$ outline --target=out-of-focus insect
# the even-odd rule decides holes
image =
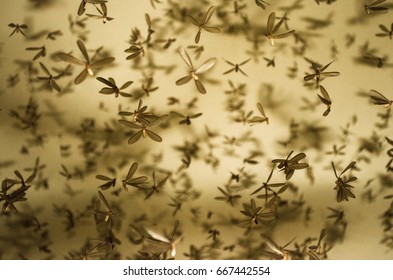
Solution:
[[[139,124],[125,120],[119,120],[119,122],[126,126],[127,126],[134,129],[138,129],[139,131],[135,133],[129,138],[128,143],[129,144],[133,144],[138,141],[141,137],[146,138],[146,135],[147,136],[154,141],[158,142],[162,142],[162,138],[157,134],[149,129],[151,127],[155,126],[159,124],[165,119],[166,119],[168,115],[163,115],[150,122],[146,122],[142,120],[141,119],[141,124]]]
[[[265,122],[269,125],[269,119],[266,115],[264,111],[264,109],[261,103],[257,103],[257,107],[262,116],[254,116],[247,122],[252,125],[259,124]]]
[[[312,245],[307,248],[309,248],[309,252],[308,252],[310,260],[319,260],[321,259],[322,249],[321,243],[324,238],[325,238],[326,234],[326,233],[325,229],[322,229],[319,236],[318,241],[316,245]]]
[[[315,73],[311,74],[307,74],[305,77],[304,75],[304,81],[308,81],[313,79],[316,78],[316,85],[317,89],[319,87],[319,83],[322,77],[335,77],[340,75],[340,72],[335,71],[329,72],[324,72],[333,62],[333,61],[329,63],[322,67],[318,64],[314,62],[310,61],[313,69]]]
[[[171,233],[167,235],[162,235],[150,229],[145,229],[149,236],[145,240],[146,244],[145,249],[153,253],[158,254],[165,254],[169,251],[172,259],[176,256],[176,245],[181,241],[182,237],[178,230],[179,222],[180,221],[176,220],[173,228]]]
[[[102,0],[82,0],[79,6],[78,11],[78,16],[80,16],[84,14],[86,9],[86,4],[94,4],[92,5],[103,4],[107,2],[108,1]]]
[[[382,6],[379,5],[383,3],[387,0],[376,0],[369,4],[366,4],[364,5],[365,11],[367,14],[376,14],[387,13],[389,8]]]
[[[185,125],[183,124],[190,125],[191,125],[191,119],[194,119],[199,117],[202,116],[202,113],[192,114],[194,115],[188,115],[186,116],[177,112],[173,111],[171,111],[171,114],[176,117],[182,118],[182,120],[178,122],[180,123],[178,124]]]
[[[349,196],[350,197],[355,198],[355,195],[351,192],[350,188],[354,187],[348,184],[349,183],[354,181],[358,179],[354,176],[352,176],[348,178],[341,178],[341,177],[344,173],[350,169],[352,169],[355,167],[356,163],[357,162],[353,161],[341,172],[339,176],[337,174],[334,163],[332,161],[332,165],[335,176],[337,180],[336,179],[334,190],[337,190],[337,195],[336,199],[338,203],[344,200],[348,201]]]
[[[267,1],[261,0],[255,0],[256,5],[262,8],[262,9],[266,9],[266,6],[270,5]]]
[[[324,87],[322,86],[320,86],[320,90],[322,95],[318,94],[317,94],[322,103],[324,103],[327,107],[327,108],[323,114],[323,116],[327,116],[330,112],[331,110],[331,106],[332,102],[328,93]]]
[[[214,198],[217,200],[224,201],[228,203],[232,206],[234,206],[237,200],[241,198],[241,195],[235,194],[233,194],[231,189],[227,187],[226,188],[227,190],[222,189],[221,187],[217,187],[219,191],[224,195],[222,196],[218,196]]]
[[[10,37],[15,33],[20,33],[24,36],[26,37],[26,35],[23,31],[23,30],[28,28],[29,27],[25,24],[19,24],[11,23],[7,25],[10,26],[8,27],[14,28],[14,29],[10,35],[8,36]]]
[[[369,94],[370,96],[371,101],[376,105],[381,105],[385,108],[388,108],[392,106],[393,102],[393,100],[390,100],[382,94],[377,91],[372,89]]]
[[[138,168],[138,163],[136,162],[134,162],[130,167],[128,172],[126,178],[122,180],[122,185],[124,189],[124,190],[128,191],[127,185],[130,185],[137,188],[141,188],[141,185],[145,184],[148,180],[147,176],[141,176],[133,178],[133,177],[136,172]]]
[[[265,195],[261,196],[258,196],[258,198],[265,198],[265,203],[267,203],[267,200],[269,196],[269,192],[274,193],[272,194],[277,193],[271,188],[281,188],[285,186],[287,184],[285,183],[269,183],[272,177],[275,167],[274,165],[270,173],[266,182],[263,182],[261,187],[260,187],[250,194],[253,195],[259,192],[264,189],[265,191]]]
[[[46,50],[45,46],[41,46],[43,47],[29,47],[25,49],[28,51],[38,51],[38,53],[33,57],[33,61],[34,61],[39,58],[41,57],[45,57],[46,55]]]
[[[363,58],[367,64],[377,64],[378,69],[379,68],[382,68],[386,59],[386,57],[379,57],[372,54],[367,54],[363,56]]]
[[[306,157],[306,153],[300,153],[293,157],[293,158],[289,159],[293,152],[292,150],[287,157],[286,159],[276,159],[272,160],[272,163],[278,163],[278,167],[281,171],[283,170],[286,175],[286,179],[289,180],[292,176],[296,170],[304,169],[309,167],[310,166],[306,163],[299,163],[299,161]]]
[[[264,59],[267,63],[266,66],[268,67],[273,66],[271,67],[275,67],[275,57],[274,57],[271,59],[270,59],[266,57],[264,57]]]
[[[275,24],[276,16],[274,12],[269,15],[267,25],[267,31],[265,35],[269,40],[272,46],[273,45],[274,45],[276,39],[280,39],[285,38],[289,36],[295,32],[295,30],[291,30],[284,33],[277,34],[277,32],[280,27],[284,22],[286,18],[285,14],[275,26]]]
[[[75,84],[79,84],[84,81],[88,74],[91,76],[95,75],[93,70],[97,68],[101,68],[113,62],[116,59],[113,57],[108,57],[101,59],[97,61],[91,62],[85,46],[83,42],[79,39],[77,42],[78,47],[86,61],[81,61],[83,60],[78,59],[71,55],[66,53],[60,53],[59,52],[58,57],[64,61],[69,63],[79,65],[84,67],[84,70],[75,78],[74,82]]]
[[[108,21],[110,21],[114,19],[115,18],[109,17],[107,15],[107,7],[105,3],[100,3],[100,5],[101,9],[97,8],[98,7],[94,5],[99,14],[100,15],[88,14],[85,15],[91,18],[98,19],[102,19],[104,24]]]
[[[61,90],[55,80],[57,78],[53,76],[45,66],[43,63],[39,62],[41,68],[47,75],[47,77],[37,77],[37,80],[42,80],[47,81],[48,84],[50,88],[54,88],[57,92],[61,92]]]
[[[290,241],[283,246],[280,246],[277,244],[270,238],[266,235],[265,234],[261,234],[262,239],[263,239],[266,244],[273,252],[270,252],[266,251],[267,254],[274,259],[288,260],[289,258],[289,251],[284,249],[295,240],[295,238]]]
[[[57,35],[58,36],[62,36],[63,34],[61,30],[54,30],[56,31],[49,32],[47,35],[47,39],[54,40],[56,40]]]
[[[252,59],[250,58],[244,61],[239,64],[235,64],[231,62],[224,59],[226,63],[227,63],[232,66],[234,67],[230,69],[229,70],[224,72],[223,75],[228,74],[234,71],[237,73],[238,72],[242,73],[244,76],[248,76],[241,68],[240,70],[240,66],[242,66],[244,65]]]
[[[196,19],[190,15],[189,16],[190,19],[192,24],[198,27],[198,31],[195,37],[195,43],[198,44],[199,42],[202,30],[204,30],[211,33],[219,33],[221,30],[217,27],[210,26],[206,25],[209,21],[215,10],[215,6],[211,6],[206,13],[202,21],[201,22]]]
[[[143,188],[144,191],[146,191],[145,201],[146,200],[151,197],[154,193],[159,193],[162,188],[168,179],[169,178],[169,174],[156,184],[156,180],[155,171],[153,171],[152,175],[153,181],[153,185],[150,186],[146,188]]]
[[[124,84],[119,88],[116,84],[115,80],[114,79],[110,77],[107,79],[105,79],[101,77],[97,77],[96,79],[101,82],[110,87],[105,87],[100,90],[99,93],[106,94],[115,94],[116,99],[119,95],[120,95],[124,97],[132,97],[132,95],[124,92],[121,90],[123,90],[130,86],[133,82],[134,81],[129,81]]]
[[[180,47],[179,49],[179,53],[181,57],[187,65],[189,68],[190,73],[186,76],[183,77],[176,81],[176,85],[182,85],[187,83],[191,80],[193,79],[197,88],[200,93],[205,94],[206,90],[202,83],[199,79],[198,75],[203,73],[207,71],[212,68],[215,64],[217,60],[216,58],[211,58],[206,61],[200,66],[196,69],[195,69],[189,56],[185,48],[184,47]]]
[[[346,47],[348,47],[352,46],[356,39],[356,35],[354,34],[347,33],[345,36],[346,42]]]
[[[383,32],[384,33],[377,33],[376,36],[379,37],[389,37],[390,41],[391,40],[393,39],[393,24],[392,22],[390,29],[390,30],[384,25],[380,24],[379,27]]]

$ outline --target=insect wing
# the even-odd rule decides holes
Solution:
[[[181,57],[188,66],[190,69],[194,69],[193,66],[192,62],[185,48],[181,46],[179,49],[179,53]]]
[[[211,58],[209,59],[200,66],[199,66],[195,72],[196,74],[200,74],[205,72],[212,68],[215,64],[217,60],[216,58]]]

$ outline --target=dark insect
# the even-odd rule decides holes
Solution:
[[[91,18],[98,19],[102,19],[104,24],[108,21],[110,21],[114,19],[115,18],[109,17],[107,15],[107,8],[105,3],[100,3],[100,5],[101,9],[97,8],[98,7],[94,5],[99,14],[100,15],[88,14],[85,15]]]
[[[267,63],[266,66],[268,67],[273,66],[271,67],[275,67],[275,57],[274,57],[271,59],[264,57],[264,59]]]
[[[101,82],[110,87],[105,87],[100,90],[99,93],[106,94],[115,94],[116,99],[119,95],[125,97],[132,97],[132,95],[128,93],[123,92],[122,90],[123,90],[130,86],[133,82],[134,81],[129,81],[125,83],[119,88],[116,84],[115,80],[114,79],[110,77],[107,79],[105,79],[101,77],[97,77],[96,79]]]
[[[383,6],[378,6],[381,4],[385,2],[387,0],[376,0],[371,3],[367,5],[367,4],[364,5],[365,11],[368,14],[377,14],[386,13],[388,12],[388,8]]]
[[[50,88],[54,88],[57,92],[61,92],[61,90],[57,83],[56,83],[55,79],[57,79],[57,75],[56,77],[51,74],[44,64],[40,62],[40,64],[39,62],[41,68],[47,75],[47,77],[37,77],[37,80],[40,80],[47,81],[48,85]]]
[[[188,115],[186,116],[177,112],[173,111],[171,111],[171,114],[176,117],[182,118],[182,120],[178,122],[180,123],[178,124],[185,125],[183,124],[190,125],[191,125],[191,119],[194,119],[199,117],[202,116],[202,113],[192,114],[194,115]]]
[[[286,174],[286,179],[289,180],[292,176],[296,170],[304,169],[309,167],[310,166],[306,163],[299,163],[299,161],[306,157],[306,154],[302,153],[297,154],[297,155],[290,159],[289,159],[293,152],[292,150],[287,157],[286,159],[276,159],[272,160],[272,163],[278,163],[278,168]]]
[[[141,137],[146,138],[146,135],[147,136],[154,141],[158,142],[162,142],[162,138],[157,134],[149,129],[151,127],[155,126],[159,124],[165,119],[166,119],[168,115],[163,115],[150,122],[143,121],[143,119],[141,120],[141,124],[139,124],[125,120],[119,120],[120,123],[133,129],[138,129],[138,132],[134,133],[128,140],[128,144],[133,144],[137,142]]]
[[[312,67],[315,73],[311,74],[307,74],[304,78],[304,81],[308,81],[313,79],[316,78],[316,84],[317,88],[319,87],[319,83],[322,78],[325,77],[335,77],[340,75],[340,72],[335,71],[331,72],[324,72],[333,62],[333,61],[329,63],[322,67],[318,64],[314,62],[311,62]]]
[[[237,200],[241,198],[241,195],[235,194],[233,194],[232,190],[228,187],[226,187],[226,190],[223,189],[219,187],[217,187],[220,192],[221,192],[223,196],[218,196],[214,198],[217,200],[224,201],[228,203],[232,206],[234,206]]]
[[[23,30],[28,28],[29,27],[25,24],[19,24],[11,23],[7,25],[10,26],[8,27],[14,28],[14,29],[10,35],[8,36],[10,37],[15,33],[20,33],[24,36],[26,37],[26,35],[23,31]]]
[[[259,124],[265,122],[266,122],[267,125],[269,125],[269,119],[266,115],[264,111],[264,109],[261,103],[257,103],[257,107],[259,111],[261,114],[261,116],[254,116],[247,122],[250,123],[252,125]]]
[[[363,56],[363,59],[367,61],[365,62],[368,64],[376,64],[378,68],[382,68],[386,59],[386,57],[381,57],[371,54],[367,54]]]
[[[350,169],[352,169],[355,167],[356,163],[357,162],[353,161],[341,172],[339,176],[338,177],[333,161],[332,164],[333,169],[336,179],[337,179],[335,183],[336,185],[333,190],[337,190],[337,195],[336,199],[338,203],[344,200],[348,201],[349,197],[354,198],[355,198],[355,195],[351,192],[350,188],[354,187],[348,184],[349,183],[354,181],[358,179],[357,178],[353,176],[348,177],[347,179],[346,177],[342,178],[341,177],[344,173]]]
[[[108,1],[102,0],[82,0],[79,6],[78,11],[78,16],[80,16],[84,14],[86,9],[86,4],[91,4],[95,5],[99,4],[103,4]]]
[[[156,193],[159,193],[168,179],[169,177],[169,175],[165,177],[160,181],[157,184],[156,181],[155,171],[153,171],[152,175],[153,181],[153,185],[149,186],[151,187],[143,188],[143,189],[146,193],[145,200],[146,200]]]
[[[325,229],[322,229],[319,236],[318,241],[316,245],[312,245],[308,247],[309,249],[308,255],[309,255],[310,260],[320,260],[323,252],[322,251],[322,244],[321,244],[326,235],[326,233]]]
[[[392,22],[390,29],[390,30],[384,25],[380,24],[379,27],[383,32],[384,33],[377,33],[376,36],[379,37],[389,37],[390,41],[391,40],[393,39],[393,24]]]
[[[98,191],[99,200],[97,200],[95,214],[101,215],[105,218],[103,218],[104,221],[107,225],[108,229],[111,229],[113,225],[113,216],[114,214],[109,205],[106,199],[102,193],[101,191]],[[101,205],[103,205],[104,210],[101,210]]]
[[[286,183],[269,183],[272,177],[275,167],[274,165],[270,173],[266,182],[263,182],[261,187],[260,187],[250,194],[253,195],[259,192],[264,189],[265,190],[265,194],[261,196],[258,196],[258,198],[265,198],[265,203],[267,203],[267,201],[268,197],[275,194],[276,193],[278,194],[279,193],[286,189],[282,187],[286,186]],[[272,188],[281,188],[278,192],[275,192]],[[271,195],[269,193],[270,191]]]
[[[373,103],[373,104],[377,105],[381,105],[385,108],[388,108],[393,104],[393,100],[390,100],[386,97],[377,91],[375,90],[371,90],[369,96],[370,94],[370,98]]]
[[[198,75],[203,73],[207,71],[212,68],[215,64],[217,60],[216,58],[211,58],[206,61],[200,66],[196,69],[195,69],[189,56],[185,48],[184,47],[180,47],[179,49],[179,53],[182,58],[189,68],[190,73],[187,76],[183,77],[176,81],[176,85],[182,85],[187,83],[191,80],[193,79],[197,88],[200,93],[205,94],[206,90],[202,83],[199,79]]]
[[[284,22],[286,20],[286,16],[285,14],[275,26],[275,24],[276,16],[274,12],[269,15],[267,25],[267,31],[265,35],[269,40],[272,46],[273,45],[274,45],[276,39],[280,39],[285,38],[289,36],[295,32],[294,30],[288,31],[284,33],[277,34],[277,32],[280,27]]]
[[[33,61],[34,61],[39,58],[41,57],[45,57],[46,55],[46,50],[45,46],[41,46],[43,47],[30,47],[25,49],[28,51],[38,51],[38,53],[33,57]]]
[[[332,102],[328,93],[324,87],[322,86],[320,86],[320,90],[322,95],[317,94],[322,103],[324,103],[327,107],[327,108],[323,114],[323,116],[327,116],[330,112],[331,110],[331,106]]]
[[[284,249],[295,240],[295,238],[290,241],[283,246],[280,246],[274,242],[271,238],[264,234],[261,234],[262,239],[263,239],[266,244],[272,251],[273,252],[269,252],[267,251],[263,253],[265,253],[272,257],[274,259],[288,260],[289,258],[289,251]]]
[[[262,8],[262,9],[266,9],[266,6],[270,5],[267,1],[261,0],[255,0],[256,5]]]
[[[116,59],[113,57],[108,57],[92,62],[91,62],[85,46],[83,42],[79,39],[77,42],[78,47],[80,50],[82,54],[85,59],[85,61],[80,60],[69,54],[65,53],[60,53],[59,52],[58,57],[64,61],[72,64],[79,65],[84,67],[84,70],[75,78],[74,82],[75,84],[79,84],[84,81],[88,74],[91,76],[95,75],[93,70],[97,68],[101,68],[113,62]]]
[[[196,19],[190,15],[189,16],[190,20],[191,18],[191,23],[198,27],[198,31],[195,37],[195,43],[198,44],[200,39],[202,29],[203,30],[204,30],[211,33],[219,33],[220,31],[221,30],[217,27],[210,26],[206,25],[209,21],[215,10],[215,6],[211,6],[206,13],[202,21],[201,22]]]
[[[264,208],[259,206],[257,207],[254,199],[250,199],[250,203],[244,203],[242,204],[243,210],[239,211],[248,218],[245,220],[240,221],[240,226],[244,226],[248,228],[250,228],[252,225],[267,224],[272,220],[273,213],[268,210],[268,208]]]
[[[105,181],[106,182],[98,187],[99,188],[102,190],[106,190],[110,188],[111,187],[115,187],[116,183],[116,178],[110,178],[104,175],[96,175],[96,177],[95,178],[99,180]]]
[[[49,32],[47,35],[47,39],[54,40],[56,40],[57,35],[58,36],[62,36],[63,34],[61,30],[57,30],[55,31]]]
[[[237,73],[238,72],[242,73],[244,76],[248,76],[241,68],[240,70],[240,66],[244,65],[251,60],[251,59],[251,58],[244,61],[239,64],[235,64],[231,62],[224,59],[226,63],[227,63],[232,66],[234,67],[230,69],[229,70],[224,72],[223,75],[228,74],[234,71]]]

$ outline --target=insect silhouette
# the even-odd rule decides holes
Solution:
[[[269,125],[269,119],[266,115],[263,107],[261,103],[257,103],[257,107],[261,115],[262,116],[254,116],[247,122],[253,125],[261,123],[266,122],[267,125]]]
[[[342,175],[347,171],[354,168],[357,162],[353,161],[339,174],[341,175],[337,175],[336,169],[334,164],[332,161],[332,167],[336,178],[334,190],[337,190],[337,194],[336,198],[337,202],[340,202],[344,200],[348,201],[350,197],[355,199],[355,195],[351,192],[350,188],[355,188],[347,183],[349,183],[354,181],[358,179],[354,176],[350,176],[349,178],[343,177],[345,178],[341,178]]]
[[[267,25],[267,30],[265,34],[265,35],[268,39],[269,40],[271,45],[275,45],[275,40],[285,38],[289,36],[295,32],[296,31],[292,30],[283,33],[277,34],[277,33],[279,29],[286,19],[286,15],[283,16],[277,24],[275,24],[276,16],[274,12],[269,15]]]
[[[369,94],[370,96],[371,101],[376,105],[381,105],[385,108],[389,108],[393,104],[393,100],[390,100],[382,94],[375,90],[371,90]]]
[[[130,86],[133,82],[134,81],[129,81],[125,83],[119,88],[116,84],[115,80],[114,79],[110,77],[107,79],[105,79],[101,77],[97,77],[96,79],[101,82],[110,87],[105,87],[100,90],[99,93],[106,94],[115,94],[116,99],[119,95],[125,97],[132,97],[132,95],[128,93],[121,91],[123,90]]]
[[[176,117],[182,118],[183,119],[179,121],[179,124],[184,125],[184,124],[189,125],[191,125],[191,119],[194,119],[199,117],[202,116],[203,113],[199,113],[191,115],[188,115],[186,116],[177,112],[173,111],[171,111],[171,114]]]
[[[148,179],[147,176],[143,176],[133,177],[137,170],[139,165],[138,164],[137,162],[134,162],[130,167],[128,172],[126,178],[122,180],[122,185],[124,189],[124,190],[128,191],[127,185],[129,185],[137,188],[141,188],[142,185],[146,183],[147,183]]]
[[[189,67],[189,71],[190,71],[188,75],[181,78],[176,81],[176,85],[182,85],[187,83],[191,80],[193,79],[197,88],[200,93],[205,94],[206,90],[199,78],[198,75],[199,75],[207,71],[212,68],[215,64],[217,60],[216,58],[211,58],[206,61],[200,66],[196,69],[195,69],[189,56],[185,48],[184,47],[180,47],[179,49],[179,53],[181,57],[187,65]]]
[[[211,33],[220,33],[220,28],[207,25],[215,10],[215,6],[211,6],[206,13],[202,21],[199,21],[190,15],[189,16],[190,19],[192,24],[198,27],[198,31],[195,37],[195,43],[197,44],[199,43],[202,30],[204,30]]]
[[[369,4],[365,4],[364,7],[366,13],[369,14],[376,14],[387,13],[389,8],[382,6],[379,5],[383,3],[387,0],[376,0]]]
[[[229,61],[224,59],[226,63],[234,67],[224,72],[223,75],[228,74],[234,71],[237,73],[238,72],[242,73],[243,75],[248,77],[248,76],[241,68],[240,70],[240,66],[242,66],[249,62],[252,59],[250,58],[244,61],[239,64],[235,64]]]
[[[75,78],[74,82],[75,84],[79,84],[85,80],[87,76],[88,75],[93,76],[94,74],[94,69],[99,68],[101,68],[113,62],[116,59],[113,57],[108,57],[92,62],[90,59],[85,46],[83,42],[81,40],[77,40],[77,44],[82,54],[85,59],[85,61],[83,61],[69,54],[65,53],[60,53],[59,52],[58,57],[64,61],[72,64],[79,65],[84,67],[84,70]]]
[[[40,80],[47,81],[48,85],[50,88],[54,88],[57,92],[61,92],[61,90],[57,83],[56,84],[56,80],[54,80],[58,77],[54,77],[46,67],[43,63],[39,62],[41,68],[45,73],[47,76],[48,77],[43,77],[41,76],[37,77],[37,80]]]
[[[316,78],[316,84],[317,88],[319,87],[319,83],[322,78],[325,77],[335,77],[340,75],[340,72],[335,71],[329,72],[325,72],[325,71],[333,62],[333,61],[329,63],[322,67],[318,64],[314,62],[311,62],[312,68],[314,71],[314,73],[312,74],[308,74],[305,76],[304,77],[304,81],[309,81],[315,78]]]
[[[100,15],[88,14],[85,15],[91,18],[98,19],[102,19],[104,24],[108,21],[110,21],[114,19],[115,18],[109,17],[107,15],[107,7],[105,3],[100,3],[100,5],[101,9],[97,8],[98,7],[94,5],[99,14]]]
[[[266,244],[272,251],[273,252],[265,252],[272,256],[275,259],[289,260],[289,251],[284,249],[295,240],[295,238],[290,241],[283,246],[280,246],[274,242],[271,238],[264,234],[261,234],[262,239],[263,239]]]
[[[393,24],[392,22],[390,29],[390,30],[384,25],[380,24],[379,27],[383,33],[377,33],[376,36],[379,37],[389,37],[390,41],[391,40],[393,39]]]
[[[297,155],[290,159],[289,159],[293,152],[292,150],[287,157],[286,159],[276,159],[272,160],[272,163],[278,163],[278,168],[286,174],[286,179],[289,180],[292,176],[296,170],[304,169],[309,167],[310,166],[306,163],[299,163],[299,161],[306,157],[306,154],[302,153],[297,154]]]
[[[327,107],[327,108],[323,114],[323,116],[327,116],[330,112],[331,110],[331,106],[332,102],[328,93],[324,87],[322,86],[320,86],[321,95],[319,94],[317,94],[322,103],[326,105]]]
[[[19,24],[11,23],[7,25],[10,26],[8,27],[14,28],[14,29],[10,35],[8,36],[10,37],[15,33],[20,33],[24,36],[26,37],[26,35],[23,31],[23,30],[28,28],[29,27],[25,24]]]

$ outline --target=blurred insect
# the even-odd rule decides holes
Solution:
[[[392,22],[390,29],[390,30],[384,25],[380,24],[379,27],[383,32],[384,33],[377,33],[376,36],[379,37],[389,37],[390,41],[391,40],[393,39],[393,24]]]
[[[151,127],[155,126],[159,124],[165,119],[166,119],[168,115],[163,115],[150,122],[146,122],[142,120],[141,119],[141,124],[139,124],[132,122],[124,120],[119,120],[119,122],[126,126],[127,126],[134,129],[138,129],[139,131],[135,133],[129,138],[128,143],[129,144],[133,144],[137,142],[141,137],[146,138],[146,135],[147,136],[154,141],[158,142],[162,142],[162,138],[157,134],[149,129]]]
[[[97,61],[91,62],[85,46],[83,42],[81,40],[77,40],[77,44],[82,54],[85,59],[85,62],[79,59],[78,59],[71,55],[66,53],[60,53],[59,52],[58,57],[64,61],[69,63],[79,65],[84,67],[84,70],[75,78],[74,82],[75,84],[79,84],[84,81],[88,74],[91,76],[95,75],[93,70],[97,68],[101,68],[113,62],[116,59],[113,57],[108,57],[101,59]]]
[[[261,0],[255,0],[256,5],[262,8],[262,9],[266,9],[266,6],[270,5],[267,1]]]
[[[220,33],[221,30],[217,27],[209,26],[206,25],[209,21],[215,10],[215,6],[211,6],[206,13],[202,21],[201,22],[196,19],[190,15],[189,16],[190,19],[192,24],[198,27],[198,31],[195,37],[195,43],[198,44],[199,42],[202,30],[204,30],[211,33]]]
[[[130,167],[126,177],[123,181],[122,179],[122,185],[124,189],[124,190],[128,191],[127,185],[129,185],[137,188],[141,188],[141,185],[146,184],[148,180],[147,176],[141,176],[133,178],[133,177],[136,172],[138,168],[138,163],[136,162],[134,162]]]
[[[375,90],[371,90],[369,94],[370,96],[371,101],[376,105],[381,105],[385,108],[388,108],[392,106],[393,102],[393,100],[390,100],[382,94]]]
[[[104,216],[104,220],[108,227],[108,229],[111,229],[113,225],[113,216],[114,214],[111,209],[106,199],[102,193],[101,191],[98,191],[99,200],[97,200],[95,214],[103,215]],[[100,209],[102,204],[104,208],[104,211]]]
[[[33,57],[33,61],[34,61],[39,58],[41,57],[45,57],[46,55],[46,50],[45,46],[41,46],[43,47],[29,47],[25,49],[28,51],[40,51]]]
[[[154,78],[150,76],[151,77],[146,77],[143,81],[141,86],[144,93],[145,93],[148,97],[150,93],[155,91],[160,87],[155,86],[155,87],[153,86]]]
[[[332,102],[328,93],[324,87],[322,86],[320,86],[320,90],[322,95],[318,94],[317,94],[322,103],[324,103],[327,107],[327,108],[323,114],[323,116],[327,116],[330,112],[331,110],[331,106]]]
[[[199,79],[198,75],[203,73],[207,71],[212,68],[215,64],[217,60],[216,58],[211,58],[206,61],[200,66],[196,69],[195,69],[189,56],[185,48],[184,47],[180,47],[179,49],[179,53],[181,57],[187,65],[189,68],[190,74],[184,77],[183,77],[176,81],[176,85],[182,85],[187,83],[192,79],[193,79],[197,88],[200,93],[205,94],[206,90],[202,83]]]
[[[353,176],[346,178],[347,177],[341,178],[341,177],[344,173],[350,169],[352,169],[355,167],[356,163],[357,162],[353,161],[341,172],[339,176],[337,174],[334,163],[332,161],[332,165],[335,176],[337,180],[336,179],[334,190],[337,190],[337,202],[340,202],[344,200],[348,201],[348,197],[356,198],[355,197],[355,195],[351,192],[350,188],[354,187],[348,184],[349,183],[354,181],[358,179],[357,178]]]
[[[279,22],[275,25],[276,16],[274,12],[269,15],[267,25],[267,31],[265,35],[269,40],[272,46],[273,45],[274,45],[276,39],[280,39],[285,38],[296,32],[293,30],[283,33],[277,34],[277,32],[280,27],[284,22],[286,17],[286,14],[281,18]]]
[[[10,26],[8,27],[14,28],[14,29],[10,35],[8,36],[10,37],[15,33],[20,33],[24,36],[26,37],[26,35],[23,31],[23,30],[28,28],[29,27],[25,24],[19,24],[11,23],[7,25]]]
[[[315,73],[311,74],[307,74],[305,77],[304,75],[304,81],[308,81],[313,79],[316,78],[316,84],[317,88],[319,87],[319,83],[322,77],[335,77],[340,75],[340,72],[335,71],[331,72],[324,72],[333,62],[333,61],[329,63],[322,67],[318,64],[314,62],[310,61],[313,69]]]
[[[371,3],[367,5],[367,4],[364,5],[365,11],[368,14],[377,14],[386,13],[388,12],[388,8],[383,6],[378,6],[381,4],[385,2],[387,0],[376,0]]]
[[[269,119],[266,115],[264,111],[264,109],[261,103],[257,103],[257,107],[262,116],[254,116],[247,122],[252,125],[259,124],[265,122],[266,122],[267,125],[269,125]]]
[[[91,18],[98,19],[102,19],[104,24],[108,21],[110,21],[114,19],[115,18],[109,17],[107,15],[107,8],[105,3],[100,3],[101,10],[94,5],[99,14],[100,15],[88,14],[85,15]]]
[[[310,166],[306,163],[299,163],[299,161],[306,157],[306,154],[302,153],[297,154],[297,155],[290,159],[289,159],[293,152],[292,150],[287,157],[286,159],[276,159],[272,160],[272,163],[278,163],[278,168],[286,174],[286,179],[289,180],[292,176],[296,170],[304,169],[309,167]]]
[[[63,34],[61,30],[57,30],[55,31],[49,32],[47,35],[47,39],[54,40],[56,40],[57,35],[58,36],[62,36]]]
[[[161,235],[150,229],[146,229],[148,236],[145,240],[146,244],[145,249],[153,253],[158,254],[167,254],[168,251],[173,259],[176,255],[176,246],[182,239],[181,235],[178,231],[179,222],[177,219],[174,224],[173,228],[170,234]]]
[[[336,156],[341,155],[345,155],[345,151],[344,151],[346,147],[346,145],[345,144],[340,146],[341,147],[336,147],[338,146],[334,144],[333,147],[333,151],[329,151],[325,153],[328,155],[334,155]]]
[[[273,66],[271,67],[275,67],[275,57],[274,57],[271,59],[264,57],[264,59],[267,63],[266,66],[268,67]]]
[[[227,190],[222,189],[221,187],[217,187],[220,192],[221,192],[223,196],[218,196],[214,198],[217,200],[224,201],[228,203],[232,206],[234,206],[235,205],[237,200],[241,198],[241,195],[235,194],[233,194],[229,187],[224,188]]]
[[[319,236],[318,241],[316,245],[312,245],[307,248],[309,248],[309,252],[308,252],[310,260],[320,260],[321,258],[322,251],[322,247],[321,243],[324,238],[325,238],[326,234],[326,233],[325,229],[322,229]]]
[[[146,188],[143,188],[143,189],[146,193],[146,195],[144,199],[146,200],[156,193],[159,193],[168,179],[169,177],[169,175],[168,175],[162,179],[162,180],[157,183],[156,180],[155,171],[153,171],[152,175],[153,181],[153,185],[150,186]]]
[[[349,47],[353,45],[356,39],[356,35],[354,34],[347,33],[345,36],[346,42],[346,47]]]
[[[99,93],[106,94],[115,94],[116,99],[119,95],[125,97],[132,97],[132,95],[124,92],[121,90],[123,90],[130,86],[133,82],[134,81],[129,81],[125,83],[119,88],[116,84],[115,80],[114,79],[110,77],[107,79],[105,79],[101,77],[97,77],[96,79],[101,82],[110,87],[105,87],[100,90]]]
[[[284,249],[295,240],[295,238],[290,241],[283,246],[282,247],[278,245],[270,238],[266,235],[265,234],[261,234],[262,239],[263,239],[266,244],[273,252],[269,252],[267,251],[263,253],[266,253],[274,259],[289,260],[289,251]]]
[[[163,3],[159,0],[150,0],[150,2],[153,8],[155,9],[156,8],[155,3],[159,4]]]
[[[326,207],[331,211],[331,214],[328,216],[326,217],[329,219],[334,219],[333,225],[342,225],[344,229],[347,227],[347,223],[345,220],[345,216],[344,211],[341,211],[330,207]]]
[[[232,68],[222,74],[225,74],[223,75],[228,74],[234,71],[237,73],[238,72],[242,73],[243,75],[248,77],[248,76],[241,68],[240,70],[240,66],[242,66],[244,65],[252,59],[250,58],[244,61],[239,64],[235,64],[231,62],[224,59],[226,63],[227,63],[232,66],[234,67]]]
[[[385,137],[386,141],[391,145],[391,147],[387,152],[387,154],[390,158],[389,162],[386,164],[386,168],[388,172],[392,172],[393,170],[393,140],[392,140],[387,137]]]
[[[50,88],[54,88],[56,91],[60,93],[61,91],[60,87],[58,85],[55,80],[58,77],[54,77],[49,71],[43,63],[39,62],[41,68],[47,75],[47,77],[43,77],[41,76],[37,77],[37,80],[42,80],[47,81],[48,85]]]
[[[269,183],[272,177],[275,167],[274,165],[270,173],[266,182],[263,182],[261,187],[260,187],[250,194],[253,195],[259,192],[264,189],[265,190],[265,194],[261,196],[258,196],[258,198],[265,198],[265,203],[267,203],[267,199],[268,199],[270,195],[269,192],[273,193],[272,194],[276,193],[272,188],[282,188],[282,190],[280,189],[277,193],[280,193],[286,189],[286,187],[284,188],[282,187],[286,186],[286,183]]]
[[[204,50],[204,47],[202,46],[195,45],[191,45],[186,48],[193,50],[195,55],[195,59],[199,59],[200,56]]]
[[[202,116],[202,113],[192,114],[194,115],[188,115],[186,116],[177,112],[173,111],[171,111],[171,113],[173,116],[182,118],[182,120],[178,122],[180,123],[178,124],[185,125],[183,124],[190,125],[191,125],[191,119],[194,119],[199,117]]]
[[[82,0],[79,6],[77,15],[80,16],[84,14],[86,9],[86,4],[92,4],[94,5],[99,4],[103,4],[107,2],[108,1],[102,0]]]
[[[379,57],[372,54],[367,54],[363,56],[363,58],[367,64],[377,64],[378,69],[379,68],[382,68],[386,59],[386,57]]]

